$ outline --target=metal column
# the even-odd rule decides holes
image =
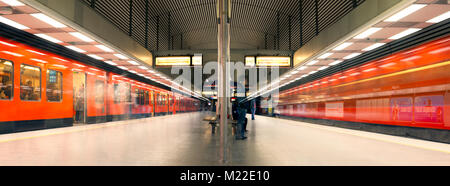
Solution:
[[[227,140],[228,136],[228,122],[230,94],[230,80],[231,80],[229,72],[230,56],[230,30],[231,8],[231,0],[217,0],[217,4],[218,26],[218,69],[219,69],[218,86],[218,108],[217,112],[220,116],[220,132],[221,160],[223,164],[227,163],[227,154],[228,144]]]

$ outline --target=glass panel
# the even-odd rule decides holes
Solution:
[[[62,81],[62,73],[57,71],[51,70],[47,70],[47,101],[52,102],[58,102],[62,101],[62,86],[63,88]]]
[[[120,97],[121,97],[120,93],[120,89],[118,84],[114,84],[114,103],[116,104],[120,103]]]
[[[105,99],[104,92],[105,82],[103,81],[98,80],[96,81],[95,90],[96,92],[95,96],[96,104],[101,105],[103,105],[105,103]]]
[[[11,100],[13,96],[13,63],[8,61],[2,60],[0,60],[0,100]]]
[[[140,93],[139,89],[135,89],[135,105],[140,105]]]
[[[20,94],[21,100],[28,101],[40,101],[41,95],[41,72],[40,68],[27,65],[21,65],[21,81]]]

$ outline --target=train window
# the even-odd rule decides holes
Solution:
[[[50,102],[61,102],[62,100],[62,91],[63,87],[62,80],[63,80],[62,76],[62,72],[60,72],[53,70],[47,70],[47,101]]]
[[[95,87],[95,98],[96,104],[101,105],[103,105],[105,102],[104,90],[105,86],[105,82],[100,80],[96,80]]]
[[[144,90],[140,90],[141,100],[140,98],[140,103],[141,105],[145,105],[145,94]]]
[[[140,105],[140,93],[139,89],[135,89],[135,105]]]
[[[143,105],[149,105],[149,92],[147,91],[145,91],[145,104]]]
[[[9,61],[4,60],[0,60],[0,100],[11,100],[13,96],[13,63]]]
[[[21,64],[21,79],[20,96],[21,100],[28,101],[40,101],[41,97],[41,68],[28,65]]]

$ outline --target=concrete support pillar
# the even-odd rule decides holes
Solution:
[[[221,158],[222,163],[227,163],[227,150],[228,145],[227,141],[228,135],[228,122],[230,95],[230,75],[229,71],[230,57],[230,29],[231,7],[231,0],[217,0],[218,22],[218,67],[219,71],[218,100],[218,108],[217,113],[220,117],[220,136],[221,154]]]

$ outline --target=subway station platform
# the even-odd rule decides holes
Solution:
[[[142,166],[219,166],[223,165],[244,166],[372,166],[435,165],[439,166],[450,165],[450,145],[446,144],[407,138],[325,126],[287,120],[258,116],[255,121],[249,121],[248,130],[248,139],[243,141],[236,141],[230,135],[229,142],[228,164],[220,164],[220,142],[219,134],[212,134],[210,126],[202,120],[211,113],[190,113],[177,115],[93,125],[83,125],[65,128],[0,135],[0,166]]]

